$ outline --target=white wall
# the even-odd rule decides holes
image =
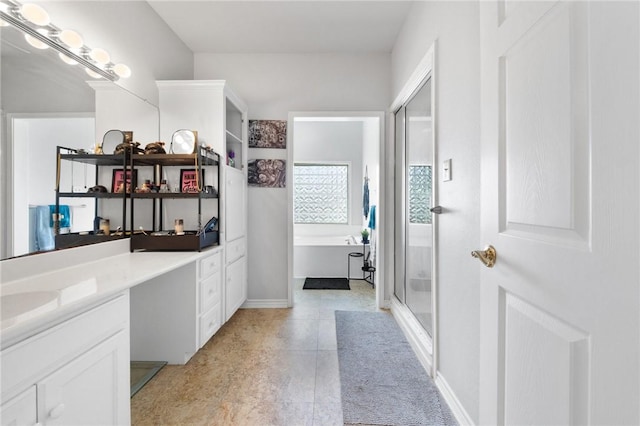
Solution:
[[[480,264],[469,256],[470,251],[482,246],[479,236],[479,166],[480,162],[479,139],[479,15],[477,2],[417,2],[410,13],[392,53],[392,79],[393,97],[397,95],[430,46],[437,40],[435,59],[436,121],[437,160],[452,159],[453,181],[442,182],[439,163],[435,168],[439,189],[439,203],[446,210],[439,218],[438,240],[439,254],[438,264],[439,342],[439,372],[445,379],[472,420],[478,423],[479,401],[479,284]]]
[[[226,79],[233,89],[248,105],[250,119],[276,119],[287,120],[289,111],[386,111],[391,100],[389,86],[391,79],[389,54],[346,55],[342,54],[196,54],[194,73],[196,79]],[[283,189],[267,189],[250,187],[248,195],[249,211],[248,225],[249,291],[249,300],[271,299],[286,300],[288,296],[287,257],[287,191]],[[286,150],[263,150],[249,149],[249,159],[262,158],[286,158]]]

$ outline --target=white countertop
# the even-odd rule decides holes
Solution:
[[[219,250],[219,245],[200,252],[140,252],[115,255],[69,267],[61,268],[44,273],[2,283],[0,291],[3,306],[0,310],[2,317],[0,324],[0,347],[5,348],[94,306],[134,286],[193,262]]]

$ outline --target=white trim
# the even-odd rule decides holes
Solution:
[[[274,308],[288,308],[288,299],[248,299],[241,305],[240,309],[251,309]]]
[[[462,426],[471,425],[475,425],[471,417],[464,408],[462,404],[458,399],[443,376],[438,372],[434,381],[436,385],[457,421]]]
[[[389,109],[392,127],[395,125],[395,112],[405,104],[425,82],[428,76],[431,80],[432,134],[432,149],[433,165],[432,174],[433,190],[432,197],[434,206],[438,204],[438,183],[439,159],[437,155],[437,90],[435,66],[435,59],[437,39],[429,48],[424,56],[393,102]],[[428,337],[428,345],[432,346],[429,350],[429,364],[431,368],[430,373],[432,377],[436,376],[438,369],[438,353],[437,349],[439,340],[438,325],[438,248],[437,244],[438,238],[438,218],[434,214],[432,239],[434,250],[432,250],[432,338],[419,326]],[[392,310],[395,303],[402,306],[395,298],[392,290],[391,297]],[[415,323],[419,325],[409,310],[404,308]],[[394,241],[389,241],[390,247],[393,247]],[[395,128],[392,137],[395,142]],[[395,183],[393,197],[395,198]],[[394,169],[396,160],[394,157]]]
[[[380,171],[379,180],[379,205],[377,209],[378,239],[379,237],[378,251],[376,259],[376,306],[383,309],[386,305],[385,296],[385,288],[386,284],[384,262],[386,250],[384,249],[385,241],[385,223],[384,210],[386,206],[385,192],[384,188],[386,180],[385,167],[385,150],[386,140],[385,127],[386,113],[382,111],[327,111],[315,112],[311,111],[299,112],[292,111],[288,113],[287,150],[287,176],[293,176],[293,165],[294,157],[293,150],[294,132],[295,128],[294,123],[295,118],[306,118],[310,117],[327,118],[335,117],[364,118],[370,117],[378,119],[379,125],[379,167]],[[288,306],[293,307],[293,296],[294,282],[293,263],[294,255],[293,250],[294,234],[293,211],[293,185],[287,185],[288,206],[287,204],[288,228]]]
[[[392,297],[391,302],[391,311],[393,315],[414,351],[418,359],[430,376],[432,376],[433,367],[432,354],[433,348],[431,338],[407,307],[401,303],[397,298]]]
[[[437,42],[434,42],[430,47],[426,53],[393,102],[389,110],[392,113],[399,109],[411,96],[424,80],[430,71],[434,70],[435,47]]]

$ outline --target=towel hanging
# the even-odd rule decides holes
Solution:
[[[369,182],[368,173],[368,166],[365,166],[364,186],[363,189],[363,213],[365,220],[368,218],[369,212],[369,189],[368,180]]]
[[[70,207],[67,205],[58,205],[59,223],[59,228],[70,228],[71,226]],[[50,225],[53,229],[54,225],[54,219],[56,211],[56,205],[49,205],[50,213]]]

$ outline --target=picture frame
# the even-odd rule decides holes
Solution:
[[[137,184],[137,170],[126,170],[126,180],[125,177],[125,169],[113,169],[112,176],[111,193],[121,193],[125,191],[129,193],[133,192]],[[122,188],[120,186],[125,184]]]
[[[204,170],[200,169],[180,169],[180,192],[185,193],[198,193],[204,186]]]
[[[278,159],[257,159],[248,161],[248,186],[267,188],[286,188],[286,160]]]

